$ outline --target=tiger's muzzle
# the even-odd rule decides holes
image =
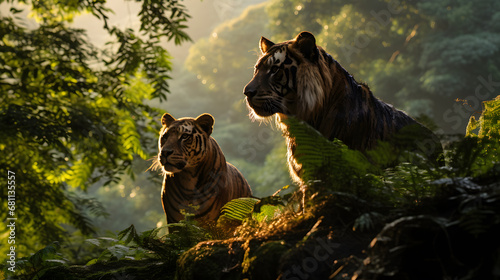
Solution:
[[[187,162],[180,156],[173,155],[173,151],[171,150],[163,150],[159,153],[158,158],[159,162],[165,172],[172,172],[170,173],[180,172],[187,164]]]
[[[249,108],[254,111],[254,113],[261,117],[267,117],[272,115],[277,112],[276,108],[273,104],[272,98],[269,96],[263,96],[258,92],[260,91],[259,84],[255,77],[244,87],[244,93],[246,97],[246,101]]]

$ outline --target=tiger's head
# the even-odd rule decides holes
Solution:
[[[332,84],[331,77],[328,73],[328,64],[323,57],[321,48],[317,47],[315,38],[310,32],[301,32],[292,40],[276,44],[261,36],[260,43],[261,56],[255,66],[253,78],[244,88],[244,92],[251,117],[261,119],[269,117],[275,114],[293,115],[298,116],[310,114],[318,107],[322,106],[324,98]]]
[[[186,118],[176,119],[166,112],[162,117],[162,127],[160,134],[158,146],[159,146],[158,161],[164,172],[169,173],[176,173],[188,168],[196,167],[205,157],[207,153],[207,146],[213,129],[214,119],[210,114],[203,114],[196,118]]]

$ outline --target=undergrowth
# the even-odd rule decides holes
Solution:
[[[115,238],[103,237],[87,239],[86,243],[101,249],[100,255],[89,261],[86,265],[124,260],[158,259],[175,268],[178,257],[201,241],[233,238],[242,240],[253,237],[280,236],[288,234],[306,223],[305,230],[311,232],[321,220],[329,219],[355,231],[363,232],[379,229],[393,218],[400,216],[440,194],[450,185],[454,185],[453,196],[461,201],[457,210],[462,216],[459,224],[473,234],[477,235],[489,229],[482,221],[498,217],[491,208],[483,207],[497,202],[500,198],[498,188],[482,192],[479,186],[500,181],[500,98],[485,103],[485,109],[479,120],[471,117],[466,136],[462,139],[445,145],[445,166],[436,166],[417,154],[404,154],[411,161],[403,161],[389,168],[385,168],[373,163],[373,158],[392,160],[392,155],[386,155],[387,149],[380,149],[379,154],[371,154],[371,160],[360,152],[351,150],[340,141],[328,141],[307,124],[293,118],[286,120],[289,131],[297,143],[297,160],[302,166],[303,172],[301,178],[305,185],[306,205],[302,205],[302,192],[298,190],[283,196],[280,191],[269,197],[258,199],[251,198],[237,199],[227,204],[222,210],[218,224],[201,226],[189,218],[179,223],[138,233],[133,225],[120,232]],[[50,267],[70,265],[66,258],[59,252],[60,246],[57,241],[30,256],[19,260],[19,279],[39,279]],[[327,210],[329,216],[318,219]],[[469,191],[476,186],[478,192]]]
[[[175,268],[176,262],[179,256],[184,252],[198,243],[213,238],[209,231],[197,225],[188,214],[186,219],[180,222],[157,228],[139,233],[133,225],[121,231],[114,237],[99,237],[84,240],[89,245],[97,248],[102,252],[84,265],[88,266],[100,263],[108,263],[123,260],[135,260],[154,259],[161,260],[164,265]],[[61,247],[59,242],[54,242],[30,256],[18,260],[17,264],[19,271],[17,274],[20,279],[38,279],[44,275],[49,269],[59,266],[69,266],[71,264],[60,251]]]

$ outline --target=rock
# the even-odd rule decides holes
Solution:
[[[208,280],[224,279],[229,280],[233,279],[237,280],[241,279],[242,271],[241,262],[245,253],[239,242],[223,241],[210,241],[200,243],[183,254],[178,261],[176,279],[181,280],[197,280],[201,279]]]
[[[281,258],[284,253],[289,250],[291,246],[286,244],[282,239],[277,241],[268,241],[263,243],[255,249],[248,248],[245,253],[243,264],[243,273],[247,275],[250,280],[271,280],[277,279],[279,272]]]

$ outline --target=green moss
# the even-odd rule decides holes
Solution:
[[[260,280],[267,279],[276,279],[279,273],[280,259],[283,254],[291,247],[281,240],[279,241],[271,241],[264,243],[252,252],[250,248],[246,250],[242,266],[243,268],[243,273],[247,275],[249,279],[256,279]]]

